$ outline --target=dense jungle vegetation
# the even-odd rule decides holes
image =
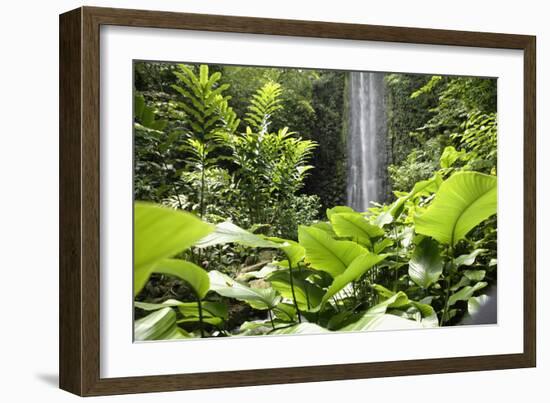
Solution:
[[[347,74],[335,71],[138,62],[134,63],[134,254],[135,340],[143,340],[309,333],[438,327],[463,323],[484,305],[497,280],[497,152],[496,81],[492,79],[398,74],[385,75],[387,120],[388,190],[387,203],[375,203],[365,212],[346,207]]]

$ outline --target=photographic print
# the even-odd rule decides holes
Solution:
[[[497,82],[496,78],[272,67],[261,67],[135,60],[133,65],[134,133],[133,189],[134,193],[134,341],[399,330],[497,323]]]

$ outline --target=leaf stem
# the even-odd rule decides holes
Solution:
[[[301,323],[301,314],[298,305],[296,297],[295,292],[293,277],[292,265],[290,259],[287,259],[289,266],[289,273],[291,289],[294,303],[298,318],[298,322]]]
[[[445,298],[444,303],[443,311],[442,315],[440,319],[440,327],[444,326],[447,319],[448,311],[449,306],[448,305],[451,286],[452,278],[452,274],[454,270],[454,248],[451,246],[449,246],[448,252],[450,260],[449,261],[449,272],[447,273],[446,282]]]
[[[304,290],[306,298],[307,308],[308,310],[311,309],[309,295],[308,286],[308,282],[305,278],[304,281],[305,285]],[[298,264],[299,272],[302,273],[302,267],[299,262]]]
[[[203,316],[201,299],[200,299],[197,294],[198,309],[199,313],[200,331],[201,338],[204,338],[204,327]]]
[[[275,330],[274,320],[273,319],[272,310],[270,309],[268,309],[268,314],[273,330]]]

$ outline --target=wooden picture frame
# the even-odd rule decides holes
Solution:
[[[536,366],[536,158],[535,115],[536,111],[535,40],[534,36],[350,24],[193,14],[152,11],[82,7],[60,15],[60,295],[60,388],[78,395],[85,396],[289,383],[410,375],[532,367]],[[100,221],[99,122],[100,104],[100,29],[101,25],[110,25],[309,37],[507,49],[516,49],[524,51],[524,245],[523,290],[524,306],[523,353],[498,355],[334,365],[115,378],[100,378],[100,324],[99,303],[100,277],[99,273]]]

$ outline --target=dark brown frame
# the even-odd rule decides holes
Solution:
[[[153,11],[82,7],[60,15],[60,295],[60,388],[82,396],[289,383],[487,370],[534,367],[536,363],[536,131],[536,40],[534,36],[320,22],[177,13]],[[100,80],[99,36],[101,25],[113,25],[294,36],[493,48],[518,49],[524,51],[524,352],[516,354],[334,365],[118,378],[100,378],[99,255],[99,200],[100,182],[99,159],[99,102]]]

